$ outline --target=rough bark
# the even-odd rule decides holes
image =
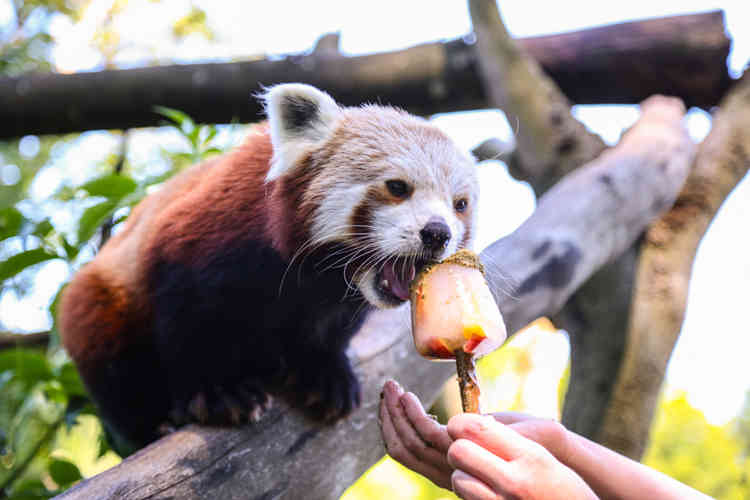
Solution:
[[[321,427],[281,404],[256,425],[231,430],[191,426],[170,435],[125,460],[122,464],[82,483],[60,496],[66,499],[112,498],[124,499],[155,498],[335,498],[383,454],[377,424],[376,410],[379,392],[385,379],[393,376],[429,404],[435,399],[445,379],[455,372],[454,364],[429,362],[419,357],[408,332],[408,312],[404,309],[375,314],[353,340],[352,355],[363,386],[363,406],[335,426]],[[644,115],[617,147],[602,154],[597,160],[569,175],[542,198],[535,213],[513,233],[495,243],[482,254],[489,281],[511,332],[540,316],[554,314],[580,284],[606,262],[626,249],[653,219],[671,204],[679,189],[691,156],[691,148],[685,143],[684,130],[665,117],[664,109],[674,109],[674,101],[660,99],[644,107]],[[509,279],[518,285],[509,289]]]
[[[625,134],[617,146],[604,152],[598,158],[568,175],[539,199],[535,213],[515,231],[489,246],[483,254],[483,260],[496,298],[501,306],[509,331],[513,332],[524,326],[528,320],[558,312],[573,293],[597,270],[621,254],[632,244],[644,229],[640,222],[643,218],[652,220],[671,206],[687,174],[694,149],[683,123],[684,108],[679,100],[657,96],[643,102],[640,121]],[[506,300],[509,293],[513,295],[513,300]]]
[[[577,290],[559,313],[551,317],[554,324],[567,332],[570,345],[570,376],[560,419],[567,428],[590,439],[596,438],[610,401],[615,379],[618,373],[625,347],[629,309],[631,301],[638,251],[637,246],[632,246],[614,261],[606,265]]]
[[[476,53],[470,37],[443,43],[431,43],[393,52],[346,58],[333,50],[335,40],[329,37],[316,51],[307,54],[230,63],[193,64],[69,74],[32,74],[14,78],[0,78],[0,139],[30,134],[63,133],[94,129],[120,129],[160,124],[163,118],[152,111],[155,104],[185,110],[199,122],[226,123],[236,119],[242,122],[258,120],[262,111],[251,95],[264,85],[292,81],[306,82],[323,87],[343,104],[358,104],[367,100],[390,103],[423,115],[452,111],[491,107],[478,76]],[[583,104],[598,103],[636,103],[655,93],[678,95],[689,105],[708,107],[718,102],[730,82],[726,61],[730,43],[725,33],[722,11],[645,20],[549,36],[521,39],[520,44],[534,57],[572,102]],[[563,149],[571,147],[563,142]]]
[[[495,2],[491,0],[470,1],[471,15],[478,38],[478,50],[485,83],[494,102],[510,116],[519,116],[517,137],[513,145],[494,140],[487,141],[476,148],[474,153],[483,158],[497,156],[505,161],[514,176],[531,184],[538,196],[567,172],[592,159],[604,146],[601,140],[591,134],[572,116],[568,102],[552,81],[541,71],[537,63],[511,40],[502,24]],[[563,423],[573,431],[593,439],[601,426],[624,350],[628,315],[638,252],[637,247],[631,247],[593,276],[573,294],[563,308],[552,318],[556,325],[568,331],[571,347],[571,372],[562,417]]]
[[[599,438],[601,443],[636,460],[640,459],[646,447],[651,423],[669,358],[679,335],[684,317],[692,266],[699,243],[725,199],[750,169],[750,72],[744,76],[722,101],[713,121],[712,130],[698,149],[694,164],[687,180],[672,209],[651,225],[646,233],[638,266],[624,360]]]
[[[527,54],[523,47],[511,38],[503,23],[495,0],[469,0],[469,6],[473,29],[477,39],[476,50],[478,56],[480,75],[491,105],[503,111],[516,132],[514,154],[508,164],[510,173],[530,183],[538,195],[544,192],[562,176],[595,157],[604,150],[605,144],[599,137],[587,131],[584,125],[570,114],[570,103],[559,88],[543,71],[538,62]]]

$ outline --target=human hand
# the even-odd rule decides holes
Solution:
[[[382,393],[379,414],[379,420],[382,436],[387,453],[394,459],[406,467],[423,475],[440,487],[451,489],[451,475],[454,469],[448,464],[447,453],[452,441],[445,426],[440,424],[436,419],[425,412],[419,399],[412,393],[407,393],[394,381],[390,380],[385,383]]]
[[[449,489],[453,488],[451,479],[454,469],[448,462],[447,452],[453,441],[446,426],[440,424],[425,412],[420,401],[414,394],[405,392],[395,381],[387,381],[383,389],[379,417],[383,439],[388,453],[393,458],[405,466],[425,476],[437,485]],[[513,412],[505,412],[491,415],[497,420],[522,436],[543,446],[560,461],[566,462],[568,453],[568,435],[564,427],[555,421]]]
[[[463,414],[452,417],[447,426],[448,435],[455,441],[449,447],[447,455],[448,462],[455,470],[451,476],[453,492],[465,499],[478,500],[503,499],[593,499],[598,498],[581,477],[555,458],[545,447],[492,417],[472,414]],[[537,437],[546,439],[559,437],[544,434],[545,426],[533,424],[533,419],[519,419],[515,423],[524,423],[525,429],[538,431]]]

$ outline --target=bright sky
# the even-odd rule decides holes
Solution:
[[[244,0],[195,0],[195,4],[205,9],[219,39],[210,46],[197,36],[177,45],[170,35],[170,22],[190,8],[187,0],[131,0],[131,7],[115,21],[126,46],[116,61],[124,67],[141,65],[144,59],[176,59],[182,61],[240,58],[256,54],[280,54],[308,50],[322,33],[340,30],[342,51],[352,54],[398,49],[432,40],[459,37],[470,31],[470,21],[465,1],[419,0],[382,0],[378,3],[345,1],[287,2],[280,1],[257,3]],[[728,200],[702,243],[695,264],[686,321],[669,369],[668,382],[671,388],[688,388],[691,401],[716,422],[724,422],[738,411],[750,382],[746,358],[750,348],[749,322],[744,312],[750,287],[750,250],[750,182],[746,179]],[[501,2],[504,19],[514,36],[531,36],[632,19],[709,10],[720,8],[725,11],[728,30],[735,43],[729,62],[732,74],[737,76],[750,59],[749,0],[704,1],[698,0],[633,0],[625,2],[551,2],[547,0],[508,0]],[[497,163],[480,166],[483,190],[478,241],[480,248],[516,227],[533,210],[534,202],[529,189],[509,179],[503,167]],[[48,27],[61,43],[54,51],[54,60],[60,71],[95,70],[102,61],[89,43],[112,0],[94,0],[82,22],[74,26],[60,17]],[[490,136],[509,138],[511,130],[501,113],[492,111],[438,116],[435,122],[468,149]],[[8,326],[31,329],[43,327],[47,320],[40,312],[59,280],[65,277],[65,266],[49,264],[36,282],[38,299],[23,305],[7,297],[0,302],[0,313]],[[592,106],[575,108],[576,115],[610,143],[616,142],[622,130],[638,119],[637,107]],[[71,156],[100,158],[115,148],[117,143],[103,134],[91,133],[85,135],[34,188],[39,197],[54,188]],[[689,114],[688,123],[693,137],[699,141],[709,128],[709,116],[699,111]],[[147,158],[157,143],[141,134],[131,147],[135,154]],[[0,0],[0,26],[9,17],[9,0]]]

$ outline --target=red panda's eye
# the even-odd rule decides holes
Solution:
[[[409,185],[405,182],[401,180],[388,180],[385,184],[390,193],[394,196],[398,198],[404,198],[408,197],[411,191]]]
[[[468,201],[464,198],[463,198],[456,200],[454,203],[454,207],[457,212],[461,213],[465,211],[468,205]]]

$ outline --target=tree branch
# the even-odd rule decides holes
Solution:
[[[14,78],[0,78],[0,139],[31,134],[62,133],[94,129],[120,129],[160,124],[163,118],[152,110],[156,104],[183,110],[202,123],[251,122],[261,118],[262,111],[258,102],[250,97],[264,85],[292,81],[306,82],[326,89],[342,104],[354,105],[368,100],[389,103],[422,115],[452,111],[492,107],[480,83],[474,46],[469,41],[460,39],[443,43],[430,43],[395,52],[349,57],[324,48],[309,54],[231,63],[178,65],[72,74],[32,74]],[[718,101],[730,83],[726,61],[730,42],[726,36],[722,11],[631,22],[556,35],[523,39],[519,43],[533,56],[573,103],[635,103],[656,92],[680,96],[689,105],[709,107]]]
[[[512,152],[503,150],[505,145],[487,142],[477,148],[476,153],[487,156],[495,151],[503,155],[513,176],[530,183],[538,196],[562,176],[592,158],[605,146],[599,138],[591,134],[571,114],[568,102],[552,81],[541,71],[537,63],[511,40],[503,25],[494,0],[474,0],[470,3],[474,28],[479,40],[477,48],[486,85],[497,104],[510,116],[518,116],[517,146]],[[555,324],[568,331],[571,347],[571,374],[562,415],[563,423],[576,432],[591,438],[596,436],[606,410],[625,346],[626,330],[638,251],[634,245],[602,268],[571,295],[563,308],[552,317]],[[672,107],[675,111],[672,116],[673,126],[677,127],[684,110],[676,101]]]
[[[444,380],[455,372],[453,364],[424,361],[414,350],[407,309],[374,313],[353,341],[351,352],[363,387],[363,405],[348,418],[332,426],[323,427],[307,420],[281,403],[258,424],[234,429],[222,429],[191,426],[176,432],[126,459],[122,464],[84,482],[60,496],[64,499],[115,498],[125,499],[192,498],[335,498],[383,454],[377,423],[378,395],[386,378],[394,377],[428,404],[435,400]],[[540,316],[554,314],[576,288],[603,264],[630,246],[637,235],[672,202],[678,191],[691,157],[691,148],[682,128],[664,116],[664,107],[674,110],[674,100],[660,100],[644,107],[644,115],[616,147],[564,179],[541,199],[535,213],[512,234],[498,241],[482,253],[491,286],[511,332]],[[519,284],[509,294],[508,278]]]
[[[27,348],[46,348],[49,342],[50,332],[21,333],[4,332],[0,332],[0,351],[7,349],[20,347]]]
[[[714,217],[728,195],[747,173],[750,166],[750,72],[746,72],[744,76],[722,101],[719,110],[714,116],[712,130],[699,147],[692,170],[672,209],[651,225],[646,233],[638,266],[635,290],[623,364],[615,386],[611,404],[600,432],[600,443],[639,461],[647,444],[651,423],[669,358],[678,339],[684,317],[691,271],[698,246]]]
[[[510,37],[501,19],[495,0],[470,0],[469,4],[473,27],[477,40],[477,52],[481,79],[491,105],[504,111],[511,125],[517,124],[515,142],[519,162],[509,164],[510,172],[516,177],[528,181],[539,195],[548,189],[559,178],[600,154],[605,148],[604,142],[597,136],[587,131],[582,123],[571,115],[569,101],[551,79],[545,74],[537,61],[527,55],[526,51]]]

